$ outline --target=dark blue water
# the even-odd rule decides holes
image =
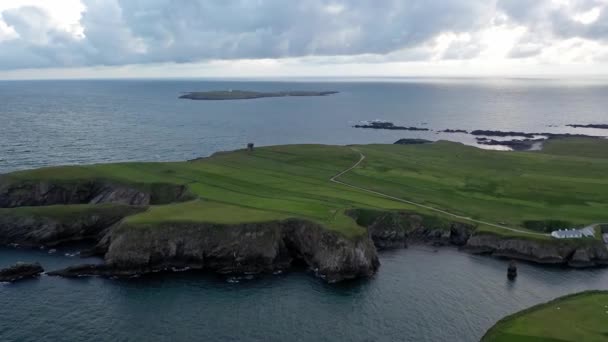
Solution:
[[[434,140],[447,139],[471,143],[475,140],[469,135],[353,129],[352,125],[362,120],[383,119],[404,125],[441,129],[492,129],[540,132],[573,132],[604,135],[607,131],[588,129],[569,129],[563,125],[573,123],[600,123],[608,121],[608,83],[535,80],[414,80],[399,82],[229,82],[151,80],[119,81],[0,81],[0,172],[50,165],[133,160],[182,160],[206,155],[221,150],[240,148],[250,141],[260,145],[303,143],[349,144],[362,143],[391,143],[403,137],[420,137]],[[194,101],[177,99],[181,92],[214,89],[238,89],[268,91],[287,90],[339,90],[340,94],[326,97],[272,98],[242,101]]]
[[[251,140],[259,145],[295,143],[389,143],[404,137],[441,138],[473,143],[469,135],[359,130],[349,127],[360,120],[383,119],[406,125],[439,129],[452,128],[563,132],[606,133],[598,130],[568,129],[562,125],[573,123],[608,123],[608,85],[600,82],[577,82],[532,80],[413,80],[385,82],[285,83],[271,82],[135,81],[74,81],[0,82],[0,172],[50,165],[132,160],[181,160],[241,147]],[[576,291],[608,288],[608,270],[581,271],[521,265],[516,283],[507,282],[505,261],[443,249],[436,253],[423,247],[381,254],[382,267],[374,279],[330,286],[302,271],[234,283],[215,275],[184,274],[127,280],[112,280],[96,278],[74,280],[48,277],[0,287],[0,341],[126,341],[131,340],[174,341],[196,340],[221,341],[475,341],[500,317],[534,304]],[[181,91],[227,89],[260,90],[340,90],[340,95],[327,97],[262,99],[247,101],[207,102],[176,99]],[[0,268],[18,261],[40,261],[48,270],[86,261],[70,255],[73,249],[54,252],[0,248]]]
[[[34,341],[42,337],[49,341],[124,341],[131,340],[164,341],[422,341],[476,341],[497,320],[507,314],[567,293],[589,289],[608,289],[608,271],[584,271],[543,268],[520,263],[518,279],[512,284],[506,277],[507,261],[465,254],[449,248],[434,252],[421,246],[409,249],[385,253],[381,256],[382,268],[374,279],[344,284],[328,285],[302,271],[232,283],[213,275],[180,274],[128,280],[113,280],[94,278],[73,280],[44,276],[40,279],[9,285],[0,285],[0,341]],[[1,250],[0,267],[19,261],[41,261],[49,270],[81,260],[39,252],[34,253],[18,250]]]

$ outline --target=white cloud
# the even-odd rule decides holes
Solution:
[[[580,13],[576,14],[573,16],[573,20],[581,23],[587,25],[594,23],[599,17],[601,13],[601,8],[599,7],[595,7],[585,12]]]

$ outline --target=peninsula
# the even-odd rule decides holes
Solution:
[[[190,92],[180,96],[179,99],[204,100],[236,100],[253,99],[273,97],[297,97],[320,96],[326,96],[340,93],[336,91],[291,91],[269,92],[246,91],[242,90],[224,90],[221,91]]]
[[[608,166],[608,140],[585,138],[550,139],[540,152],[498,152],[443,141],[419,144],[361,145],[348,146],[304,145],[273,146],[219,153],[210,157],[184,162],[106,164],[44,168],[0,175],[0,244],[31,247],[54,246],[73,241],[90,241],[91,249],[83,252],[102,256],[106,262],[101,265],[84,265],[48,273],[63,276],[130,276],[162,271],[183,270],[204,270],[230,274],[284,272],[295,264],[306,265],[313,273],[329,282],[372,276],[379,268],[377,250],[403,247],[413,243],[459,246],[468,252],[576,267],[594,267],[608,264],[608,251],[597,229],[596,236],[577,239],[555,239],[547,232],[549,227],[585,227],[597,222],[608,222],[608,184],[604,178]]]
[[[484,335],[481,342],[536,341],[540,342],[547,341],[578,341],[595,342],[606,341],[608,334],[608,329],[606,325],[608,313],[608,291],[588,291],[559,298],[549,302],[535,306],[502,319]]]

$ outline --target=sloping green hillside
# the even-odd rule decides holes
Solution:
[[[211,157],[189,162],[153,163],[127,163],[49,168],[13,173],[0,177],[0,185],[23,182],[46,182],[105,181],[127,185],[144,190],[162,192],[163,184],[185,185],[199,199],[194,201],[153,207],[147,212],[130,218],[131,222],[195,221],[233,223],[283,219],[290,217],[300,217],[320,222],[330,229],[349,235],[362,234],[366,232],[344,213],[346,209],[356,208],[395,209],[412,211],[459,220],[431,210],[332,182],[329,178],[357,164],[363,154],[365,158],[360,165],[339,177],[340,181],[463,216],[524,230],[524,221],[560,220],[579,225],[608,221],[608,159],[601,155],[584,157],[555,153],[556,149],[572,150],[570,143],[564,140],[559,147],[552,147],[551,153],[489,151],[447,142],[423,145],[375,145],[353,146],[293,145],[257,148],[252,152],[243,150],[217,154]],[[479,228],[509,235],[528,235],[481,224]],[[573,140],[573,146],[581,146],[580,140]],[[598,141],[585,142],[593,146]]]

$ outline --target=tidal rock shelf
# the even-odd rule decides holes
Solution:
[[[0,282],[10,282],[10,283],[26,279],[33,278],[37,277],[45,271],[40,264],[36,263],[18,263],[11,267],[4,269],[0,270]]]

